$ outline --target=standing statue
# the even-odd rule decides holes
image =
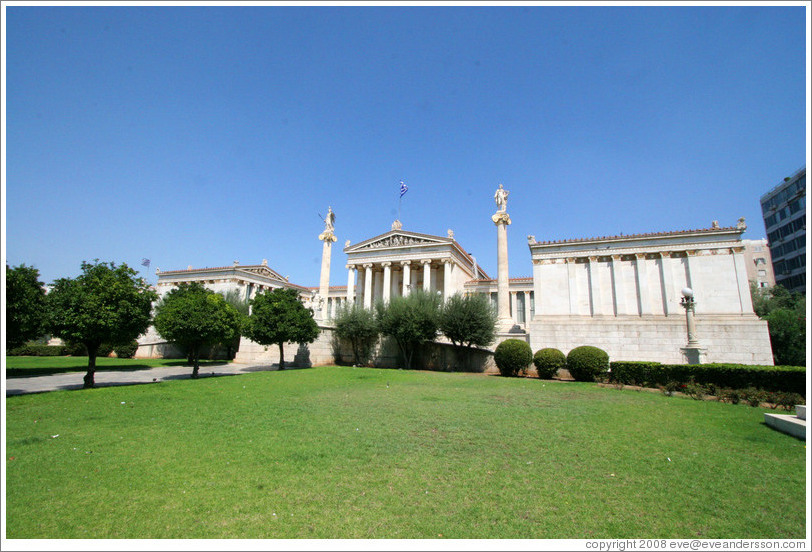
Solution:
[[[334,231],[334,227],[335,215],[331,208],[332,207],[328,207],[328,213],[324,220],[325,224],[325,228],[324,233],[331,233]]]
[[[498,208],[498,212],[505,212],[506,210],[507,199],[510,192],[504,189],[502,184],[499,184],[499,187],[496,191],[494,197],[496,204]]]

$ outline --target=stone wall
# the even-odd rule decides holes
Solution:
[[[684,317],[614,317],[603,319],[588,317],[561,317],[545,316],[536,318],[530,325],[530,345],[534,352],[542,348],[551,347],[559,349],[566,354],[575,347],[585,345],[598,347],[606,351],[612,361],[653,361],[678,364],[687,362],[680,349],[687,344],[686,324]],[[702,359],[703,363],[719,362],[758,365],[773,365],[773,360],[767,324],[755,316],[697,316],[697,332],[700,345],[706,352]]]
[[[354,361],[353,351],[349,343],[343,343],[334,336],[333,328],[329,326],[320,326],[321,332],[314,343],[303,345],[288,342],[283,346],[286,364],[305,367],[323,365],[351,365]],[[422,351],[414,355],[413,368],[429,370],[488,372],[496,370],[492,351],[481,349],[474,349],[467,359],[460,358],[453,346],[447,343],[433,343],[423,347]],[[243,336],[235,361],[240,363],[277,364],[279,360],[279,347],[275,345],[266,347],[255,343]],[[373,347],[364,365],[372,367],[396,368],[403,365],[396,342],[388,338],[381,338]]]

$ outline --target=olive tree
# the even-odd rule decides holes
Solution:
[[[335,333],[339,338],[350,342],[353,350],[355,364],[360,366],[369,353],[371,348],[378,336],[378,331],[373,312],[356,304],[342,306],[335,319]]]
[[[115,345],[128,343],[146,331],[150,324],[152,303],[157,296],[144,279],[137,276],[137,272],[123,263],[117,267],[115,263],[99,262],[97,258],[93,263],[82,262],[82,274],[75,278],[62,278],[55,281],[47,299],[49,314],[48,326],[52,334],[65,340],[84,344],[88,354],[88,370],[84,378],[84,388],[91,388],[95,386],[94,376],[98,349],[103,342]]]
[[[167,293],[157,305],[154,323],[156,331],[166,340],[186,347],[193,364],[192,378],[198,378],[201,347],[231,342],[240,334],[241,320],[239,312],[220,295],[206,288],[198,282],[181,284]]]
[[[422,345],[437,338],[440,303],[441,299],[438,295],[420,290],[415,290],[406,297],[395,297],[388,303],[376,303],[376,319],[381,334],[394,338],[403,356],[406,369],[411,369],[413,354]]]
[[[466,368],[469,368],[470,358],[470,352],[473,347],[488,347],[495,339],[497,315],[493,306],[486,296],[479,294],[464,295],[457,292],[446,300],[439,313],[439,329],[453,344]]]

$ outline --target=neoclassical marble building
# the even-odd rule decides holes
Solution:
[[[330,286],[332,245],[335,241],[335,216],[329,208],[324,230],[317,238],[323,242],[320,286],[307,288],[290,283],[264,261],[261,265],[192,269],[158,273],[158,291],[162,294],[180,281],[200,281],[216,291],[238,290],[243,297],[251,299],[262,288],[291,287],[298,289],[305,304],[313,308],[323,336],[306,351],[309,363],[334,363],[331,324],[340,306],[353,302],[370,309],[377,301],[388,301],[418,288],[447,297],[459,292],[486,294],[493,300],[499,318],[497,343],[509,337],[527,340],[533,350],[552,346],[565,352],[583,344],[604,348],[613,360],[646,360],[672,363],[695,362],[735,362],[749,364],[773,364],[767,325],[755,316],[751,302],[742,234],[746,229],[743,218],[735,226],[721,227],[714,222],[711,228],[619,236],[543,241],[527,236],[533,275],[529,278],[509,278],[507,233],[511,220],[507,210],[508,191],[500,185],[494,196],[498,208],[492,219],[497,231],[497,278],[490,277],[455,239],[451,229],[445,237],[404,230],[399,220],[394,222],[390,231],[355,244],[345,243],[347,286]],[[243,338],[237,360],[274,362],[275,348],[267,350]],[[697,344],[687,344],[683,289],[693,289]]]

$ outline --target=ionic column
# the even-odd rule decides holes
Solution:
[[[523,291],[524,297],[524,318],[525,324],[529,324],[532,318],[531,311],[531,291]]]
[[[647,267],[645,261],[645,253],[635,253],[636,263],[637,286],[640,315],[648,315],[652,313],[651,309],[648,290],[648,284]]]
[[[611,255],[612,260],[611,264],[613,288],[613,295],[615,315],[627,315],[625,292],[620,272],[621,255]]]
[[[444,270],[443,291],[443,296],[446,301],[452,293],[451,279],[452,265],[452,259],[443,259]]]
[[[372,264],[363,264],[363,268],[365,269],[364,290],[364,295],[363,302],[364,308],[371,309],[372,305]]]
[[[518,292],[510,292],[511,299],[512,319],[514,323],[518,323]]]
[[[593,317],[598,314],[603,314],[601,311],[601,297],[600,288],[596,272],[598,257],[596,256],[591,256],[588,258],[589,264],[590,296],[592,311],[591,313]]]
[[[410,261],[400,261],[403,268],[402,296],[405,297],[409,295],[409,288],[411,281],[410,265]]]
[[[431,291],[430,290],[431,278],[431,260],[424,259],[420,261],[423,266],[423,290],[427,292]]]
[[[329,315],[329,307],[327,299],[329,294],[329,279],[331,260],[331,249],[332,245],[337,239],[332,230],[328,227],[324,232],[319,235],[319,240],[323,241],[323,249],[320,278],[319,294],[323,301],[320,316],[321,319],[327,319]]]
[[[348,270],[347,297],[347,301],[351,303],[354,301],[354,296],[355,292],[354,287],[355,282],[356,270],[355,266],[349,264],[345,266]]]
[[[391,287],[391,262],[382,262],[383,270],[383,282],[382,299],[384,303],[388,303],[390,301]]]
[[[497,325],[500,330],[505,331],[509,330],[512,325],[512,320],[510,314],[509,279],[508,258],[507,232],[506,228],[511,222],[509,215],[504,211],[499,211],[491,217],[497,228],[497,259],[498,263],[497,286],[497,310],[498,320]]]

